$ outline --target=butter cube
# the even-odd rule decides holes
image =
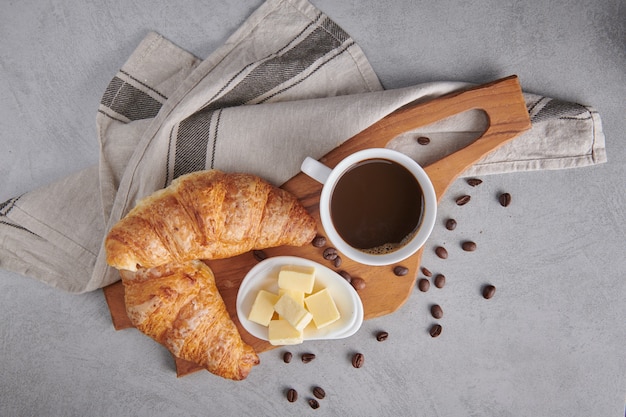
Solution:
[[[275,346],[280,345],[291,345],[303,343],[303,332],[294,328],[287,320],[271,320],[268,327],[268,337],[270,344]]]
[[[305,296],[304,292],[280,288],[278,292],[279,297],[285,294],[287,294],[303,306],[304,306],[304,300]]]
[[[279,314],[281,318],[290,323],[295,329],[300,331],[306,327],[311,321],[313,317],[311,313],[306,310],[302,304],[297,301],[288,294],[284,294],[279,299],[274,306],[274,310]]]
[[[255,299],[248,317],[249,320],[267,327],[274,313],[274,307],[280,296],[264,290],[260,290]]]
[[[306,294],[310,294],[313,290],[315,279],[315,267],[299,266],[283,266],[279,272],[278,279],[278,284],[279,288],[297,291],[300,291]]]
[[[306,307],[313,317],[313,321],[316,327],[320,329],[336,321],[340,318],[340,314],[332,297],[327,288],[326,288],[305,298],[305,303]]]
[[[301,305],[304,307],[304,293],[300,291],[289,290],[283,289],[279,289],[278,293],[279,299],[282,295],[287,294],[293,298],[295,300]],[[283,318],[279,313],[278,318],[283,320],[284,316]]]

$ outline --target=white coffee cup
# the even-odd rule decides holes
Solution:
[[[416,162],[405,154],[387,148],[371,148],[356,152],[346,157],[332,169],[312,158],[308,157],[304,160],[301,166],[302,172],[319,182],[323,184],[319,205],[320,218],[327,237],[335,248],[344,255],[353,260],[360,263],[374,266],[389,265],[403,261],[415,253],[423,246],[433,229],[436,220],[437,200],[432,182],[422,167]],[[384,250],[375,250],[355,247],[347,242],[341,235],[333,220],[331,205],[337,184],[347,173],[364,164],[368,164],[372,161],[399,165],[411,174],[421,189],[421,213],[416,213],[418,225],[400,242],[387,242],[393,246],[385,246]]]

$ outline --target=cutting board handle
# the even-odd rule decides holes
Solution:
[[[529,128],[531,124],[517,76],[513,75],[489,83],[453,92],[426,102],[407,105],[395,111],[348,140],[338,148],[321,159],[325,164],[332,167],[340,161],[340,156],[345,156],[362,149],[374,147],[385,147],[389,141],[401,134],[469,110],[478,109],[486,112],[488,126],[484,133],[473,142],[425,168],[433,183],[439,200],[451,183],[465,170],[484,156]]]

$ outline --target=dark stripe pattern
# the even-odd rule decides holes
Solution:
[[[180,123],[177,135],[173,177],[174,179],[186,173],[203,170],[206,159],[206,149],[208,144],[211,121],[213,115],[213,111],[202,111],[191,116]],[[200,158],[199,155],[205,155]]]
[[[564,101],[556,99],[551,99],[548,103],[535,114],[531,119],[534,124],[545,120],[564,119],[582,119],[591,117],[587,108],[579,104]],[[581,117],[581,115],[585,115],[588,117]]]
[[[143,91],[128,83],[118,77],[114,77],[107,87],[101,100],[101,104],[108,108],[132,121],[153,118],[157,115],[162,105],[163,104]]]
[[[322,17],[318,27],[297,44],[289,49],[283,48],[274,56],[270,57],[261,63],[225,94],[209,104],[195,114],[180,122],[175,143],[175,151],[173,175],[173,179],[187,173],[204,169],[207,165],[208,149],[211,134],[210,129],[214,112],[219,109],[235,106],[243,105],[259,97],[273,89],[293,79],[308,69],[317,61],[334,50],[339,49],[344,42],[349,39],[348,34],[327,17]],[[213,138],[212,152],[210,165],[212,166],[217,138]],[[327,61],[320,64],[325,65]]]
[[[10,199],[2,203],[0,203],[0,216],[6,216],[12,209],[17,201],[20,197],[19,196]]]
[[[19,200],[20,196],[10,199],[0,204],[0,225],[8,226],[20,230],[25,231],[36,236],[38,236],[26,228],[12,222],[6,217],[14,207],[16,202]]]

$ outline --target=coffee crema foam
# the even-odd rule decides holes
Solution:
[[[386,243],[382,245],[376,247],[364,249],[358,249],[362,252],[373,255],[383,255],[395,252],[405,246],[414,238],[417,233],[419,226],[413,231],[399,242],[395,243]]]

